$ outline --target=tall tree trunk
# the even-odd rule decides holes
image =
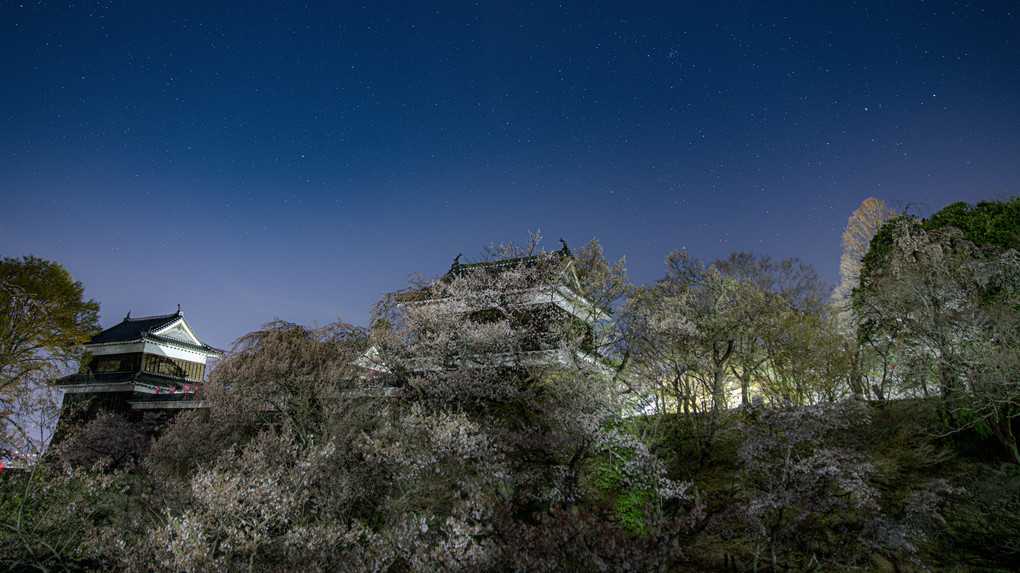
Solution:
[[[867,389],[863,379],[862,364],[863,356],[859,349],[854,349],[852,353],[851,361],[850,382],[851,389],[854,399],[863,401],[867,399]]]
[[[948,422],[954,428],[958,427],[959,418],[956,405],[954,403],[959,393],[958,390],[959,383],[956,372],[951,360],[947,359],[944,354],[940,358],[938,375],[942,399],[942,406]]]
[[[720,351],[718,343],[713,344],[713,382],[712,386],[713,402],[713,409],[720,412],[726,409],[727,404],[725,384],[725,367],[727,362],[733,353],[734,345],[733,340],[724,341],[725,349]]]
[[[725,370],[726,364],[732,354],[734,347],[734,340],[729,340],[724,343],[724,350],[720,350],[719,343],[713,343],[712,410],[710,416],[710,430],[702,454],[702,462],[707,458],[717,436],[721,418],[727,406],[725,383]]]

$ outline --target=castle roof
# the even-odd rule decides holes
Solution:
[[[583,317],[587,321],[607,319],[609,315],[608,311],[588,302],[582,294],[582,288],[574,267],[573,254],[564,240],[560,239],[563,248],[552,252],[544,252],[528,256],[471,263],[460,263],[461,254],[455,258],[450,269],[438,282],[447,283],[453,280],[477,272],[495,275],[523,266],[529,268],[538,267],[541,272],[531,280],[537,283],[526,287],[543,291],[550,301],[573,315]],[[399,303],[406,304],[426,303],[436,299],[437,295],[435,285],[427,285],[417,289],[398,293],[396,299]]]
[[[179,312],[165,315],[131,318],[130,314],[121,322],[114,326],[104,330],[90,339],[89,344],[129,341],[137,340],[154,330],[158,330],[161,326],[169,326],[180,316]]]
[[[572,254],[565,241],[561,240],[563,247],[556,251],[545,253],[540,253],[528,256],[472,263],[459,263],[460,255],[456,257],[450,269],[443,278],[457,277],[469,272],[481,269],[494,272],[499,272],[517,267],[521,265],[528,267],[534,267],[540,264],[549,264],[555,267],[567,264],[571,259]]]
[[[86,346],[131,342],[146,340],[154,342],[175,345],[203,352],[210,355],[222,355],[224,352],[199,341],[184,319],[180,306],[175,313],[170,314],[131,318],[130,313],[119,323],[104,330],[90,339]]]

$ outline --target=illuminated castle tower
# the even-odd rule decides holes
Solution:
[[[481,323],[509,318],[514,322],[525,327],[528,332],[522,348],[533,362],[566,362],[573,359],[564,354],[560,339],[562,325],[567,324],[582,338],[579,358],[600,366],[602,358],[595,351],[595,331],[597,322],[609,319],[608,313],[586,299],[575,269],[572,252],[561,238],[562,248],[552,252],[514,258],[474,263],[461,263],[459,254],[448,271],[436,285],[398,294],[397,301],[404,306],[447,304],[459,305],[461,301],[451,301],[441,286],[458,278],[478,273],[495,277],[509,270],[521,267],[539,270],[525,284],[515,285],[516,292],[509,293],[515,300],[513,316],[509,317],[496,309],[467,305],[462,308],[467,323]]]
[[[64,406],[91,400],[90,410],[118,411],[197,407],[198,403],[190,400],[191,394],[204,379],[208,360],[223,355],[222,351],[202,343],[190,328],[178,306],[177,312],[166,315],[132,318],[129,313],[122,322],[97,334],[84,346],[90,357],[81,373],[67,376],[56,381],[55,386],[65,391]]]

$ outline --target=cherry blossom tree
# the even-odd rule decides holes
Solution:
[[[965,239],[961,230],[954,227],[927,229],[917,221],[905,218],[889,229],[894,241],[879,265],[873,266],[854,303],[861,322],[861,338],[889,348],[889,357],[898,367],[899,392],[938,396],[951,429],[983,427],[994,433],[1013,460],[1020,463],[1013,426],[1020,415],[1020,357],[1018,353],[1020,314],[1020,257],[1015,250],[992,246],[982,248]]]
[[[560,564],[632,562],[661,564],[678,555],[678,534],[691,520],[674,518],[688,486],[669,479],[662,463],[620,425],[621,409],[611,371],[586,349],[578,318],[556,304],[564,253],[478,267],[442,280],[415,279],[413,287],[380,303],[372,334],[340,324],[313,329],[276,321],[239,340],[200,392],[209,409],[182,414],[153,447],[147,464],[162,486],[150,503],[160,518],[146,519],[141,511],[107,531],[105,545],[128,570],[246,569],[250,570],[311,569],[443,571],[509,570],[517,562]],[[544,545],[539,537],[557,526],[604,521],[571,544]],[[597,479],[609,468],[616,480],[610,489]]]
[[[108,531],[106,547],[124,567],[137,570],[179,570],[242,569],[263,571],[332,568],[370,570],[387,562],[368,526],[381,518],[385,476],[370,463],[358,441],[381,423],[387,407],[377,385],[355,363],[369,345],[366,331],[339,322],[313,328],[275,321],[239,339],[230,353],[219,363],[199,395],[210,407],[181,414],[154,445],[147,464],[161,488],[146,498],[157,519],[145,519],[134,512]]]
[[[391,369],[399,386],[398,399],[409,405],[402,410],[401,418],[369,443],[380,464],[393,473],[399,513],[426,519],[417,531],[443,532],[442,543],[458,545],[477,567],[493,555],[505,555],[506,546],[485,541],[493,523],[477,515],[495,515],[511,507],[549,517],[561,509],[582,508],[597,491],[591,477],[608,464],[620,474],[623,487],[648,492],[652,506],[685,498],[686,486],[667,479],[664,467],[643,444],[617,429],[623,407],[611,371],[584,347],[584,335],[578,331],[578,319],[553,303],[564,260],[559,252],[477,266],[433,280],[419,278],[406,290],[380,303],[375,316],[390,327],[379,331],[380,360]],[[456,542],[454,532],[476,531]]]

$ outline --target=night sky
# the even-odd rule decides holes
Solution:
[[[625,255],[633,282],[648,283],[663,275],[663,257],[678,248],[708,260],[741,250],[807,260],[832,284],[837,280],[840,236],[848,216],[869,195],[924,216],[950,203],[1020,195],[1020,26],[1014,2],[662,2],[447,2],[337,3],[185,2],[0,2],[0,255],[37,255],[63,264],[101,305],[103,326],[115,325],[130,310],[134,316],[173,312],[179,303],[202,340],[220,348],[275,317],[305,324],[342,319],[364,326],[379,294],[404,287],[409,273],[442,274],[459,252],[474,260],[490,242],[521,241],[540,228],[547,250],[557,249],[560,236],[577,248],[597,235],[612,260]]]

